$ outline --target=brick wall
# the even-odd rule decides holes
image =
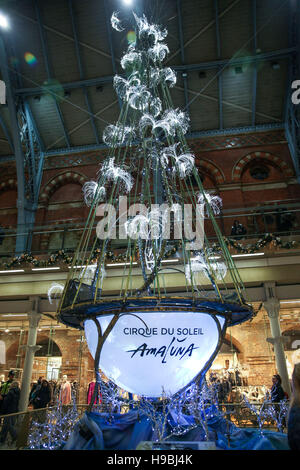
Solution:
[[[287,143],[283,140],[285,136],[270,132],[265,134],[260,133],[243,136],[211,138],[207,142],[202,139],[188,141],[195,155],[197,165],[204,178],[204,188],[209,189],[214,189],[221,195],[224,210],[235,208],[261,207],[262,201],[267,204],[291,202],[299,201],[300,195],[300,187],[294,177],[293,165]],[[50,225],[55,227],[62,223],[81,224],[87,217],[89,210],[84,203],[82,193],[82,185],[87,181],[97,178],[100,164],[106,154],[104,150],[75,155],[51,157],[46,160],[41,186],[38,209],[36,215],[36,227],[46,226]],[[16,178],[13,174],[13,168],[8,167],[0,180],[0,224],[6,227],[15,226],[17,219],[16,201],[17,193],[17,183]],[[59,249],[62,235],[55,235],[55,241],[49,234],[33,236],[33,250]],[[265,180],[261,181],[253,179],[250,174],[249,169],[255,162],[262,162],[267,165],[270,171],[269,177]],[[248,227],[248,233],[265,230],[262,216],[258,216],[254,227],[252,218],[245,217],[239,220]],[[225,235],[229,235],[234,218],[225,218],[220,222]],[[223,146],[232,145],[232,140],[237,147],[227,148]],[[71,249],[76,243],[76,239],[69,243]],[[207,223],[207,232],[210,236],[211,227]],[[275,229],[275,225],[267,228],[271,231]],[[5,179],[5,173],[9,173],[9,179]],[[69,160],[71,166],[67,166]]]

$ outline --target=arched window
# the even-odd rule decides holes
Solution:
[[[293,351],[297,350],[300,346],[300,330],[288,330],[282,333],[282,335],[287,339],[284,343],[284,350],[287,351]]]
[[[49,339],[46,338],[39,341],[38,340],[38,345],[42,347],[36,352],[35,357],[45,357],[49,355],[49,356],[54,357],[58,357],[62,356],[61,352],[58,346],[57,345],[53,340],[49,338]]]
[[[263,181],[261,180],[266,180],[269,176],[270,172],[270,168],[265,164],[264,164],[256,162],[252,165],[249,170],[250,174],[253,179]]]
[[[62,354],[59,347],[57,345],[51,338],[42,338],[36,342],[41,347],[35,354],[34,366],[33,371],[33,376],[36,380],[40,376],[44,377],[48,380],[57,380],[61,369],[62,361]]]
[[[240,352],[237,347],[233,344],[232,345],[229,339],[224,338],[222,345],[220,349],[219,353],[224,354],[232,354],[236,353],[239,354]]]

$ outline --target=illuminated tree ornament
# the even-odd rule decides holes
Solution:
[[[114,11],[111,17],[111,24],[113,28],[119,32],[121,32],[125,29],[121,24],[121,22],[118,16],[120,12]]]
[[[222,204],[222,200],[219,196],[211,194],[207,192],[203,192],[205,193],[199,193],[198,196],[198,202],[199,204],[208,205],[210,206],[212,210],[215,215],[219,214],[221,212]]]
[[[93,202],[98,202],[104,199],[106,194],[105,188],[103,186],[99,186],[99,184],[95,181],[91,181],[84,184],[82,189],[84,197],[84,200],[87,206],[91,206]]]
[[[48,299],[50,304],[54,303],[53,302],[53,296],[55,296],[62,293],[64,289],[64,287],[62,284],[56,283],[52,283],[52,284],[48,290],[47,295],[48,293]]]

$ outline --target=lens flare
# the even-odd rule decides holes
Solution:
[[[135,43],[136,41],[136,34],[135,32],[131,30],[131,32],[130,30],[127,34],[127,39],[129,44]]]
[[[26,52],[24,56],[26,63],[31,66],[35,66],[37,63],[37,59],[32,53],[28,52]]]

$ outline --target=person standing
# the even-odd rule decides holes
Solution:
[[[41,387],[38,390],[36,394],[34,399],[35,409],[44,408],[46,408],[49,403],[50,403],[52,398],[52,394],[51,387],[48,381],[44,379],[41,383]]]
[[[9,389],[3,400],[1,412],[2,415],[6,415],[19,412],[18,406],[19,406],[20,393],[19,382],[13,381],[11,384]],[[4,418],[2,429],[0,436],[0,444],[4,443],[8,433],[9,432],[14,442],[17,437],[17,433],[15,427],[16,420],[16,416],[8,416]]]
[[[8,380],[4,382],[1,386],[0,397],[0,412],[1,412],[3,401],[6,395],[7,395],[12,382],[14,381],[15,376],[15,372],[12,370],[10,370],[8,376]]]
[[[33,384],[32,388],[30,392],[29,399],[29,404],[32,404],[34,409],[35,409],[35,398],[37,395],[42,385],[42,381],[43,377],[39,377],[37,383]]]
[[[276,417],[279,427],[287,426],[284,418],[280,416],[280,407],[279,403],[283,400],[286,399],[286,396],[281,384],[282,383],[281,378],[279,374],[275,374],[272,378],[272,382],[273,384],[270,392],[271,398],[271,402],[275,404],[274,405],[276,416]]]
[[[231,236],[233,236],[238,240],[242,239],[247,232],[246,228],[237,220],[234,220],[234,222],[231,229]]]
[[[52,399],[52,392],[51,387],[48,381],[44,379],[41,383],[41,387],[38,390],[33,400],[33,405],[35,410],[41,409],[41,410],[38,414],[37,418],[39,422],[44,422],[46,419],[46,412],[45,408],[48,406]]]
[[[300,362],[294,366],[292,377],[292,395],[287,420],[287,426],[288,442],[291,450],[300,450]]]
[[[270,392],[271,394],[271,402],[274,403],[278,403],[282,400],[285,399],[285,394],[281,384],[282,383],[280,375],[276,374],[272,376],[272,387]]]

